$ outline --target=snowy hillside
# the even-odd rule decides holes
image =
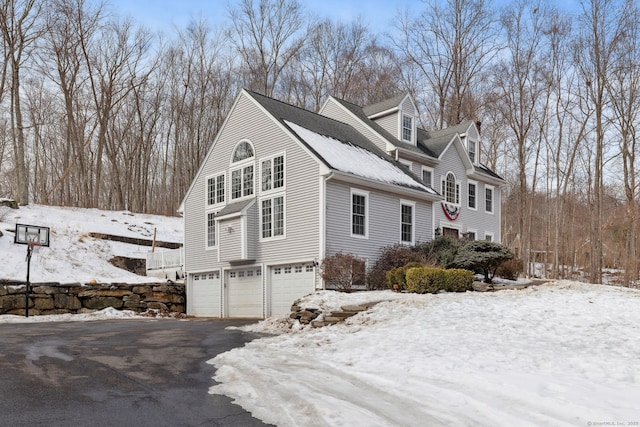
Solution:
[[[526,289],[483,293],[421,295],[368,292],[347,295],[326,291],[312,295],[304,306],[332,308],[368,300],[393,299],[379,304],[341,324],[317,329],[299,327],[278,336],[260,339],[216,357],[209,362],[218,367],[211,393],[228,395],[259,419],[281,426],[558,426],[617,425],[637,425],[640,418],[640,290],[569,282],[557,282]],[[265,321],[249,328],[256,331],[281,333],[288,322],[284,317]]]
[[[33,255],[31,263],[31,282],[54,281],[64,283],[97,281],[98,282],[122,282],[133,283],[153,281],[158,279],[135,275],[112,265],[108,262],[113,256],[121,256],[144,259],[150,247],[92,238],[88,236],[91,232],[152,240],[155,228],[157,241],[182,242],[182,219],[175,217],[137,214],[121,211],[106,211],[94,209],[66,208],[37,205],[29,205],[16,210],[0,206],[0,230],[3,235],[0,239],[0,279],[26,280],[26,246],[14,244],[14,232],[16,223],[50,227],[50,247],[39,248]]]

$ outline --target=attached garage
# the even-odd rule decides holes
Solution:
[[[250,267],[252,268],[236,269],[227,271],[228,278],[227,287],[228,317],[235,318],[263,318],[263,296],[262,269],[259,267]]]
[[[189,276],[189,281],[191,288],[190,297],[188,301],[188,314],[195,316],[206,317],[222,317],[221,307],[222,299],[220,273],[219,271],[212,271],[203,273],[193,274]]]
[[[299,298],[314,292],[315,288],[315,270],[314,265],[310,264],[299,264],[276,266],[270,267],[271,301],[271,315],[281,315],[290,313],[292,303]]]

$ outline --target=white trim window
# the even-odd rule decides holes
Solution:
[[[266,198],[261,200],[261,239],[284,238],[285,236],[285,199],[283,195],[273,196],[274,197]]]
[[[493,186],[485,185],[485,212],[493,214],[494,212],[494,188]]]
[[[477,158],[477,142],[474,140],[469,139],[468,142],[468,154],[472,164],[477,164],[478,159]]]
[[[467,240],[471,241],[475,241],[477,238],[477,232],[476,230],[468,229],[466,233],[466,236]]]
[[[284,153],[270,158],[264,159],[260,162],[261,168],[261,192],[267,192],[273,190],[282,190],[285,186],[285,158]]]
[[[404,114],[402,114],[401,121],[401,134],[402,140],[406,142],[413,143],[413,123],[414,121],[412,116]]]
[[[422,179],[425,184],[430,188],[433,188],[433,174],[434,172],[433,168],[425,167],[427,166],[422,166]]]
[[[365,191],[351,189],[351,237],[357,237],[368,238],[368,200],[369,194]]]
[[[442,179],[441,184],[441,193],[445,198],[445,202],[452,204],[459,205],[460,203],[460,186],[456,179],[455,175],[451,172],[447,172],[446,176]]]
[[[230,172],[231,176],[230,183],[231,200],[250,196],[254,194],[254,166],[253,162],[254,156],[254,152],[253,147],[249,141],[243,140],[238,143],[235,148],[232,157],[232,163],[237,163]]]
[[[474,181],[468,181],[468,208],[472,210],[477,210],[477,183]]]
[[[213,248],[217,246],[216,229],[216,225],[215,214],[216,213],[212,212],[207,213],[206,234],[206,248]]]
[[[494,242],[494,234],[490,232],[485,232],[485,240],[489,242]]]
[[[414,224],[415,214],[415,203],[407,201],[401,201],[401,213],[401,222],[400,239],[403,244],[414,244],[414,232],[415,228]]]
[[[225,173],[216,176],[212,176],[207,178],[207,205],[213,205],[217,204],[224,203],[225,199]]]

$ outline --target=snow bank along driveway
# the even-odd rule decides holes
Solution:
[[[633,425],[640,423],[640,291],[570,282],[557,282],[529,289],[483,293],[420,295],[400,295],[393,301],[381,303],[339,325],[316,329],[309,328],[253,341],[245,346],[220,355],[209,362],[218,367],[211,393],[228,395],[259,419],[281,426],[529,426]]]

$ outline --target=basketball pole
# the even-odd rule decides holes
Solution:
[[[27,274],[26,278],[25,301],[25,317],[29,318],[29,299],[30,277],[30,265],[33,245],[29,244],[27,246]]]

